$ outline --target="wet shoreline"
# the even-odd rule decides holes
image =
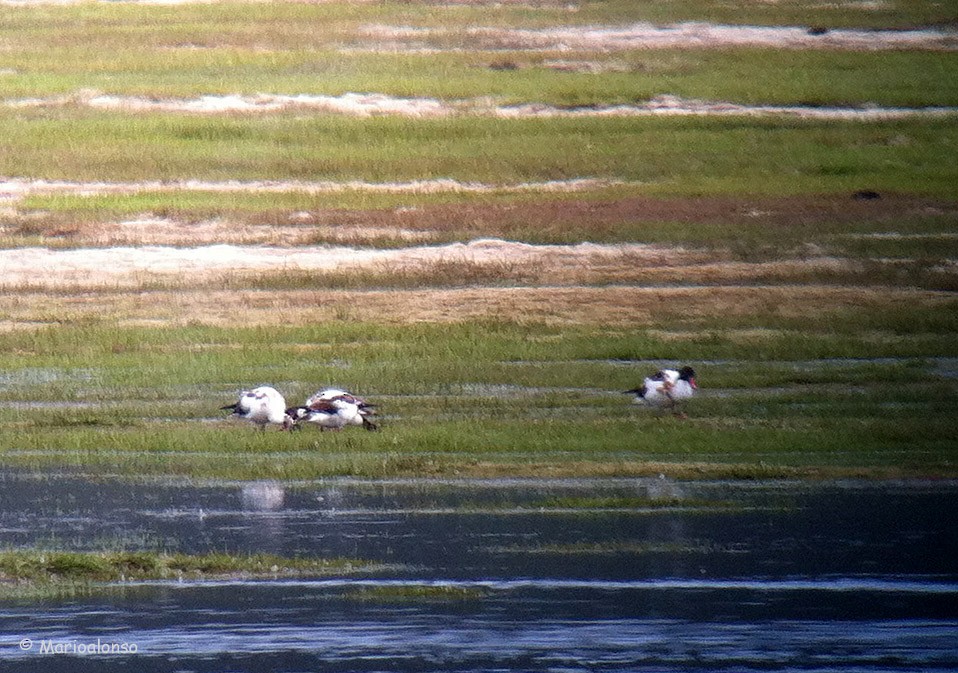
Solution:
[[[0,544],[11,548],[44,546],[77,549],[132,547],[198,552],[207,550],[369,558],[389,569],[369,575],[302,579],[147,582],[112,586],[108,591],[63,600],[7,601],[0,605],[0,631],[40,643],[135,642],[136,655],[44,654],[10,645],[0,649],[3,670],[112,671],[133,665],[144,671],[231,669],[391,671],[554,670],[654,671],[723,670],[774,666],[780,670],[946,670],[958,665],[955,555],[956,481],[836,482],[760,481],[685,482],[666,479],[327,480],[294,483],[99,479],[4,472],[0,478]]]

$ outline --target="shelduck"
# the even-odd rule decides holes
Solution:
[[[229,410],[235,415],[250,421],[265,430],[266,426],[270,424],[280,425],[282,429],[291,429],[295,422],[286,412],[286,405],[284,397],[276,389],[269,386],[262,386],[250,390],[241,392],[237,401],[233,404],[221,407],[221,410]]]
[[[286,413],[296,422],[314,423],[324,430],[329,429],[338,430],[348,425],[361,426],[370,431],[375,431],[379,427],[368,418],[374,414],[374,405],[369,404],[362,398],[340,389],[327,388],[319,391],[306,400],[304,406],[289,408]]]
[[[321,401],[309,406],[292,407],[286,410],[287,415],[291,417],[295,423],[311,423],[319,426],[321,430],[341,430],[346,424],[346,418],[340,414],[340,409],[331,402]]]
[[[684,412],[678,412],[678,402],[691,398],[697,388],[695,370],[689,366],[683,366],[680,370],[663,369],[644,379],[643,386],[623,392],[635,395],[634,403],[647,403],[657,406],[668,407],[675,415],[685,416]]]

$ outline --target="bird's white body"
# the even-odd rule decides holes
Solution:
[[[665,369],[652,376],[644,379],[643,384],[645,391],[644,396],[636,396],[634,403],[645,403],[658,405],[670,404],[674,401],[692,398],[695,389],[690,381],[681,379],[678,371]]]
[[[307,407],[324,402],[328,402],[336,409],[338,414],[343,420],[345,425],[364,425],[363,418],[371,413],[371,410],[363,399],[339,389],[324,389],[316,393],[305,402]]]
[[[304,422],[316,424],[322,429],[340,429],[347,425],[355,425],[362,426],[369,430],[376,430],[377,426],[368,418],[374,414],[373,407],[364,400],[344,390],[328,388],[319,391],[306,400],[304,406],[291,409],[286,412],[298,422]]]
[[[232,410],[234,415],[247,420],[263,428],[270,424],[275,424],[287,429],[291,424],[291,419],[286,413],[286,405],[284,397],[276,389],[269,386],[262,386],[241,393],[236,403],[222,408]]]
[[[321,430],[338,430],[346,425],[346,418],[340,414],[338,409],[333,404],[324,404],[311,407],[308,406],[298,407],[288,410],[289,415],[298,423],[302,422],[313,424],[319,426]]]
[[[633,403],[670,407],[674,412],[679,402],[691,398],[694,394],[697,387],[694,370],[690,367],[684,367],[680,370],[663,369],[644,379],[642,387],[624,392],[635,395]]]

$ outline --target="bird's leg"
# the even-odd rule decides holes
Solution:
[[[687,415],[684,411],[680,409],[678,400],[673,397],[672,392],[672,386],[670,385],[665,389],[665,393],[669,401],[669,407],[672,414],[679,418],[686,419]]]

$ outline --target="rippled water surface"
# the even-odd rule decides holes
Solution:
[[[73,549],[144,548],[191,552],[222,551],[352,557],[388,563],[387,569],[367,575],[304,580],[245,580],[196,583],[156,582],[82,598],[0,603],[0,670],[47,671],[706,671],[779,670],[824,671],[942,671],[958,669],[958,483],[677,483],[666,480],[364,481],[334,480],[304,484],[140,482],[7,474],[0,477],[0,543],[6,548],[44,546]],[[97,643],[135,645],[136,653],[41,652],[43,641],[78,650]]]

